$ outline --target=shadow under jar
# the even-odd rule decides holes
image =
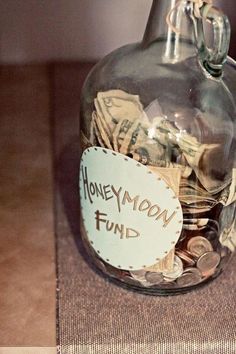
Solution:
[[[227,56],[229,44],[230,28],[227,17],[218,9],[205,3],[200,8],[191,1],[154,0],[142,43],[126,45],[107,56],[97,64],[87,78],[82,92],[81,117],[81,144],[82,148],[80,170],[81,228],[83,241],[92,259],[102,271],[126,285],[143,292],[164,295],[186,292],[218,276],[227,264],[236,247],[235,220],[236,180],[235,157],[235,126],[236,66],[234,61]],[[203,22],[208,21],[212,24],[214,39],[211,49],[206,44]]]

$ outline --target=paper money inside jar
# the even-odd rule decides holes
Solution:
[[[81,152],[80,175],[81,233],[84,244],[92,260],[107,275],[130,287],[144,292],[165,295],[185,292],[204,284],[218,276],[226,267],[236,247],[235,216],[236,188],[235,142],[236,94],[236,64],[228,55],[230,28],[227,17],[210,2],[192,1],[154,0],[145,33],[142,42],[125,46],[113,52],[97,64],[89,75],[83,89],[81,107]],[[203,26],[206,21],[210,22],[214,38],[213,48],[207,46]]]

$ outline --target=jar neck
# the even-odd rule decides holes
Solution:
[[[143,47],[146,48],[150,46],[154,42],[162,40],[165,44],[164,44],[162,56],[164,61],[169,62],[177,62],[187,55],[181,46],[181,42],[185,42],[191,45],[192,43],[192,50],[188,51],[188,55],[191,55],[190,52],[195,53],[194,29],[188,13],[188,9],[189,11],[192,4],[188,5],[188,0],[180,2],[179,0],[153,0],[153,2],[150,14],[145,32],[142,43]],[[171,23],[173,24],[173,28],[166,23],[167,16],[174,7],[175,9],[171,18]],[[178,29],[178,33],[174,32],[174,28]]]

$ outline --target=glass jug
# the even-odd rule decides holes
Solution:
[[[206,283],[219,275],[226,266],[235,249],[236,244],[235,223],[236,178],[235,159],[235,128],[236,64],[228,55],[230,28],[227,17],[219,10],[207,2],[163,0],[154,0],[145,33],[142,42],[124,46],[107,56],[96,65],[89,75],[83,87],[81,107],[81,153],[80,174],[81,232],[84,244],[92,259],[103,272],[127,286],[148,293],[163,295],[185,292]],[[212,24],[213,42],[211,47],[206,44],[204,25],[206,20]]]

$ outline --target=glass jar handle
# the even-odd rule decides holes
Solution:
[[[200,61],[203,66],[212,76],[217,77],[221,76],[223,68],[224,63],[226,62],[229,49],[231,29],[228,17],[219,9],[208,4],[204,4],[200,10],[201,14],[201,18],[196,18],[193,14],[192,17],[195,27],[195,33],[196,39],[199,55]],[[214,39],[212,48],[209,48],[206,43],[203,23],[204,19],[205,19],[211,23],[213,28],[213,33]]]

